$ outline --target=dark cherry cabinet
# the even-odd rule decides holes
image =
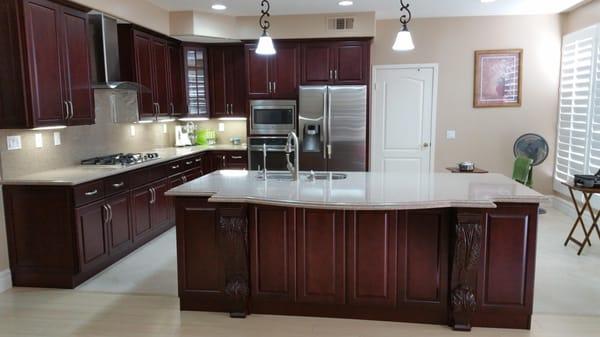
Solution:
[[[302,84],[307,85],[340,84],[338,85],[360,85],[369,83],[370,42],[366,40],[364,41],[344,41],[322,42],[306,42],[302,44],[301,66]]]
[[[243,75],[245,70],[244,59],[244,51],[243,46],[235,45],[228,45],[226,46],[212,46],[208,48],[209,57],[208,62],[209,71],[210,105],[211,107],[210,116],[215,118],[230,117],[247,117],[246,88],[246,83],[243,79]]]
[[[107,223],[109,219],[109,212],[104,202],[99,202],[77,209],[76,212],[76,224],[77,246],[79,253],[79,267],[80,271],[85,272],[96,268],[104,263],[108,259],[109,255],[108,238]]]
[[[65,85],[70,111],[68,119],[68,125],[84,125],[94,123],[95,115],[95,107],[93,99],[93,91],[90,84],[92,83],[88,31],[88,17],[86,13],[66,7],[64,7],[62,16],[64,35],[64,52],[65,72]]]
[[[296,43],[276,43],[277,54],[272,56],[260,55],[256,54],[256,44],[249,44],[245,46],[246,60],[246,78],[248,93],[248,98],[253,99],[269,98],[278,99],[295,99],[298,93],[299,77],[299,49]]]
[[[176,117],[181,117],[187,114],[188,111],[185,102],[185,86],[184,67],[182,49],[181,45],[174,43],[168,43],[168,50],[169,82],[171,84],[168,89],[169,105],[168,110],[170,115]]]
[[[185,85],[185,94],[187,105],[187,117],[209,117],[209,94],[207,77],[208,73],[207,50],[202,46],[194,44],[186,44],[183,48],[184,59]],[[223,95],[220,92],[215,95]]]
[[[246,151],[222,151],[220,152],[213,152],[209,154],[209,163],[207,163],[208,167],[206,174],[207,173],[218,170],[227,169],[236,169],[243,170],[248,168],[248,157]]]
[[[77,6],[69,7],[55,2],[43,0],[4,1],[0,6],[0,44],[3,50],[0,60],[1,66],[0,88],[4,94],[4,99],[0,100],[0,128],[29,128],[45,126],[93,124],[95,122],[88,39],[88,20],[85,9]]]
[[[131,197],[132,203],[132,213],[134,240],[144,240],[156,230],[168,225],[170,221],[170,207],[168,198],[163,194],[168,190],[169,183],[169,179],[164,179],[158,182],[138,188],[132,191]]]
[[[106,203],[109,213],[109,218],[107,222],[108,228],[108,239],[109,253],[112,255],[119,254],[131,248],[133,244],[133,237],[130,224],[130,199],[128,193],[123,193],[109,199]]]
[[[142,87],[138,94],[139,115],[141,119],[151,120],[160,118],[165,119],[180,115],[184,113],[182,86],[183,86],[182,72],[181,47],[179,43],[168,38],[154,34],[130,24],[118,24],[121,73],[123,79],[139,83]]]

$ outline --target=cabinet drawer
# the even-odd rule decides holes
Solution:
[[[247,159],[247,153],[245,152],[239,151],[241,152],[232,152],[226,153],[227,158],[227,162],[233,164],[246,164],[248,160]]]
[[[183,160],[172,161],[165,165],[166,169],[168,173],[167,175],[169,176],[180,173],[186,170],[186,160],[182,159]]]
[[[191,169],[200,168],[202,167],[202,156],[196,156],[188,158],[187,158],[183,160],[182,161],[185,172],[186,171]]]
[[[74,199],[76,206],[86,204],[103,198],[105,194],[104,187],[104,182],[101,180],[79,185],[74,187]]]
[[[106,196],[118,193],[127,191],[129,188],[129,180],[126,174],[116,176],[107,178],[104,181],[104,188]]]

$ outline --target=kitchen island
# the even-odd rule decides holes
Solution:
[[[181,309],[228,312],[234,317],[244,317],[251,313],[297,315],[447,324],[458,330],[470,330],[471,326],[528,329],[531,323],[536,246],[537,212],[542,195],[499,174],[472,175],[444,173],[426,174],[356,173],[311,175],[302,171],[299,181],[292,181],[283,173],[272,173],[262,180],[257,171],[216,171],[171,190],[165,194],[175,198],[177,235],[179,291]]]

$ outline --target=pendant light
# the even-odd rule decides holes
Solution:
[[[412,17],[411,11],[409,9],[409,4],[404,4],[404,0],[400,0],[401,8],[401,13],[405,11],[407,13],[401,15],[400,20],[402,27],[401,31],[397,35],[395,42],[392,49],[396,51],[409,51],[415,48],[410,31],[409,31],[407,26],[410,21]]]
[[[270,11],[270,4],[268,0],[261,0],[261,16],[259,20],[259,25],[263,31],[261,36],[260,36],[258,45],[256,50],[256,54],[265,55],[272,55],[276,54],[276,50],[274,48],[272,38],[268,35],[268,30],[270,27],[270,22],[265,18],[270,17],[269,9]]]

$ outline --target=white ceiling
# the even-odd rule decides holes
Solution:
[[[559,13],[588,0],[497,0],[491,3],[483,3],[479,0],[404,0],[409,3],[414,17],[482,16],[497,15],[515,15],[548,14]],[[353,0],[355,5],[348,7],[337,6],[338,0],[271,0],[271,15],[296,14],[337,13],[350,12],[376,12],[377,18],[395,18],[399,16],[400,0]],[[195,10],[220,13],[235,16],[253,16],[258,14],[260,10],[260,0],[147,0],[168,11]],[[211,9],[211,5],[217,3],[224,4],[229,8],[225,11],[216,11]]]

